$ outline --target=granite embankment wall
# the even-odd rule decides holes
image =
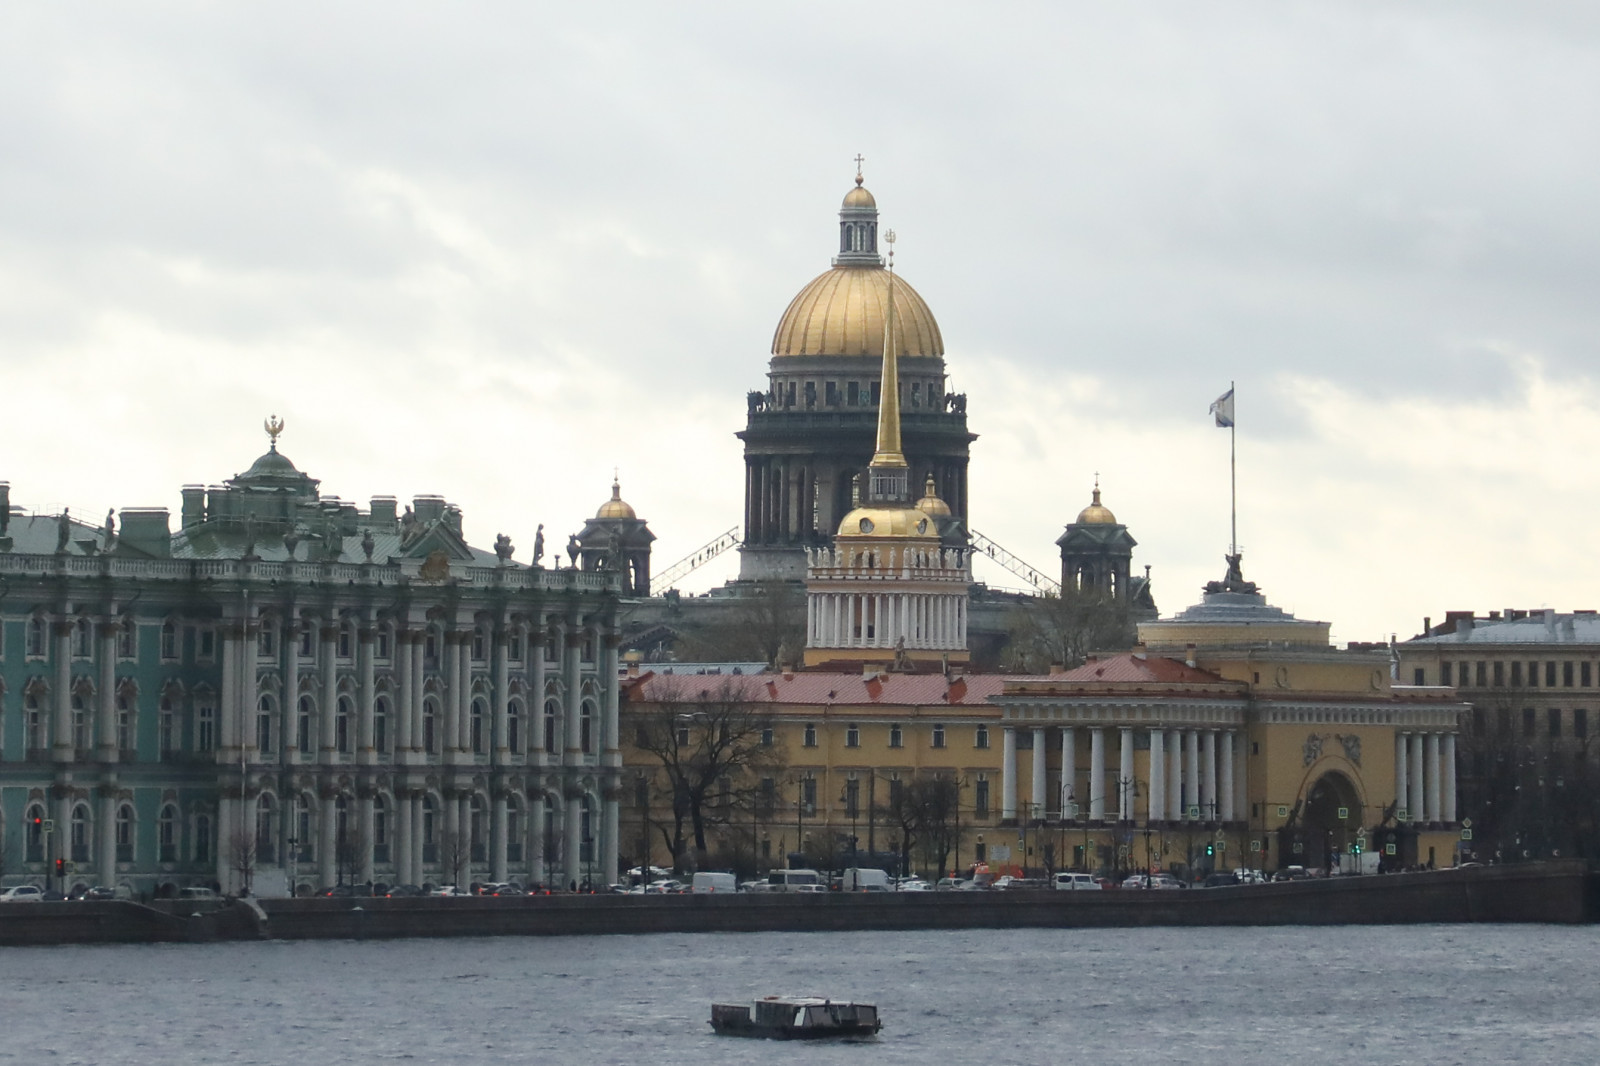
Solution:
[[[1508,922],[1583,923],[1600,916],[1600,881],[1579,862],[1518,865],[1227,888],[1157,891],[769,895],[763,894],[680,896],[557,896],[522,898],[261,900],[255,903],[53,903],[0,906],[0,945],[106,942],[340,938],[345,939],[511,935],[533,936],[663,932],[913,930],[929,929]]]

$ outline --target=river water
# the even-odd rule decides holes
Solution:
[[[828,1064],[1194,1063],[1261,1064],[1582,1063],[1600,1060],[1600,927],[1414,926],[693,935],[129,946],[5,950],[0,1061],[65,1064],[208,1064],[529,1063],[733,1064],[763,1059]],[[711,1036],[706,1021],[712,999],[742,1000],[776,991],[876,1000],[886,1023],[880,1040],[859,1044],[781,1045]]]

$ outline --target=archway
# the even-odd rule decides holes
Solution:
[[[1303,818],[1306,864],[1331,869],[1339,865],[1339,856],[1348,854],[1363,823],[1360,795],[1353,782],[1341,771],[1328,771],[1315,781],[1307,791]]]

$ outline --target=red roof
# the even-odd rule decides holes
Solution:
[[[1001,693],[1006,678],[1001,675],[984,674],[948,678],[941,673],[921,674],[848,674],[821,672],[799,672],[779,674],[743,675],[644,675],[624,681],[630,700],[638,701],[667,698],[683,699],[697,697],[703,691],[718,696],[727,685],[742,701],[794,705],[992,706],[988,699]]]
[[[1041,679],[1049,682],[1156,683],[1176,684],[1187,683],[1213,684],[1223,683],[1225,679],[1216,674],[1188,666],[1182,661],[1160,656],[1149,656],[1125,653],[1109,657],[1092,660],[1073,670]]]

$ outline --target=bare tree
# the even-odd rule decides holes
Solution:
[[[953,777],[945,773],[915,779],[906,786],[907,802],[915,808],[920,841],[927,866],[936,868],[940,878],[945,877],[952,852],[955,848],[960,830],[959,805],[961,784]]]
[[[440,832],[438,848],[441,883],[459,884],[463,878],[470,851],[470,843],[464,835],[454,830],[445,829]]]
[[[243,894],[249,895],[253,886],[253,876],[257,866],[257,840],[253,830],[246,828],[232,830],[229,837],[230,854],[229,859],[229,869],[238,875]]]
[[[348,825],[341,834],[335,849],[336,877],[340,883],[355,884],[366,855],[368,846],[366,836],[360,828],[354,825]]]
[[[1135,625],[1127,604],[1096,590],[1081,590],[1066,588],[1058,595],[1046,594],[1018,607],[1008,622],[1008,640],[1004,657],[1009,668],[1025,672],[1043,672],[1054,664],[1070,669],[1082,664],[1090,652],[1122,650],[1133,646],[1137,638]]]
[[[640,701],[629,705],[626,724],[635,730],[635,746],[660,764],[661,773],[652,777],[670,814],[659,827],[676,864],[684,853],[686,828],[691,835],[698,866],[704,867],[708,857],[708,829],[729,824],[739,812],[755,809],[762,799],[761,777],[771,775],[786,763],[770,710],[746,697],[743,678],[711,679],[693,676],[665,676],[651,680]]]
[[[721,617],[682,635],[684,655],[697,659],[732,661],[760,661],[773,666],[786,665],[779,660],[799,655],[805,644],[805,591],[797,582],[768,580],[755,583],[743,591],[743,595],[726,608]]]

